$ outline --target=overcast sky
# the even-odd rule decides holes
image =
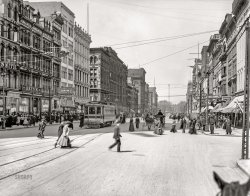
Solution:
[[[86,29],[87,25],[87,16],[86,12],[87,2],[89,2],[90,14],[90,32],[92,39],[91,47],[95,47],[111,45],[127,42],[174,36],[204,32],[208,31],[219,30],[226,13],[231,13],[232,5],[233,0],[62,0],[62,2],[70,8],[75,14],[77,22]],[[170,96],[179,95],[185,95],[187,82],[191,79],[191,70],[188,66],[194,65],[192,58],[196,58],[199,54],[188,54],[191,53],[198,53],[198,43],[200,43],[200,49],[208,43],[211,33],[205,34],[170,40],[132,47],[124,48],[120,48],[129,45],[119,45],[111,46],[115,49],[119,56],[129,68],[133,68],[144,67],[146,71],[146,81],[150,86],[154,86],[154,78],[160,100],[168,99],[168,89],[168,84],[170,84]],[[187,50],[157,61],[154,60],[188,48],[195,45],[196,46]],[[178,97],[171,97],[170,101],[174,103],[185,100],[184,96]],[[43,1],[41,0],[31,0],[34,1]],[[154,62],[147,64],[153,60]]]

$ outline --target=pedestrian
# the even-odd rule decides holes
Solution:
[[[210,116],[209,120],[210,128],[210,133],[213,134],[214,134],[215,120],[213,116]]]
[[[176,131],[177,133],[176,126],[176,120],[174,119],[172,123],[172,127],[170,131],[171,132],[175,133]]]
[[[37,137],[41,139],[44,138],[44,133],[46,125],[46,120],[44,119],[43,118],[39,125],[39,132],[37,136]]]
[[[133,118],[132,117],[130,118],[129,131],[133,132],[134,130]],[[121,121],[120,120],[120,122],[121,122]]]
[[[110,147],[109,145],[109,150],[110,150],[117,145],[117,152],[120,152],[121,144],[120,136],[121,137],[122,137],[120,133],[120,122],[117,118],[116,124],[114,128],[114,133],[113,137],[115,140],[115,141]]]
[[[55,144],[54,143],[55,149],[58,143],[58,141],[61,136],[62,135],[64,126],[68,123],[65,122],[63,122],[59,125],[58,130],[58,137]]]
[[[80,117],[80,124],[79,126],[81,129],[84,125],[84,115],[83,113]]]
[[[227,120],[225,122],[226,126],[226,134],[230,134],[230,136],[232,132],[231,125],[231,121],[229,117],[225,119]]]
[[[138,116],[138,114],[135,120],[137,130],[138,129],[139,129],[140,120]]]
[[[20,124],[20,120],[21,118],[19,114],[18,113],[17,118],[16,125],[19,126]]]
[[[72,147],[71,142],[69,136],[70,131],[74,130],[73,129],[73,123],[69,122],[71,123],[69,123],[65,125],[64,125],[62,134],[61,135],[57,143],[60,147],[61,145],[61,148],[69,147],[70,148]]]
[[[183,117],[182,122],[182,133],[185,133],[186,126],[187,122],[185,118],[186,117]]]

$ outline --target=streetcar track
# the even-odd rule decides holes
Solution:
[[[42,165],[50,162],[60,158],[73,152],[87,144],[94,140],[98,137],[99,137],[104,134],[106,133],[101,133],[90,140],[81,145],[77,148],[75,148],[70,151],[66,152],[66,153],[53,158],[49,160],[45,161],[42,162],[27,168],[20,171],[16,172],[13,173],[8,175],[1,178],[0,177],[0,181],[10,177],[18,174],[29,170]]]
[[[0,149],[0,151],[3,151],[11,149],[20,148],[24,147],[29,146],[40,144],[42,144],[42,141],[42,140],[46,139],[47,140],[51,140],[56,138],[46,138],[42,139],[33,140],[35,141],[41,141],[41,142],[32,144],[29,144],[21,146],[17,146],[9,148],[4,149]]]
[[[31,148],[25,150],[21,150],[16,152],[8,153],[10,154],[1,155],[0,158],[3,157],[15,154],[22,152],[25,152],[30,151],[36,149],[43,148],[51,146],[54,142],[55,141],[49,141],[50,143],[50,145],[46,145],[37,147],[31,149]],[[79,138],[80,137],[76,137],[70,141],[74,141],[74,140]],[[47,143],[39,143],[39,145],[42,144],[49,144]],[[90,137],[86,138],[87,139]]]
[[[12,161],[5,163],[0,165],[0,167],[3,166],[7,165],[20,161],[33,157],[39,155],[53,150],[57,148],[54,147],[49,149],[35,154],[22,158]],[[73,141],[79,138],[85,136],[83,135],[78,137],[77,137],[71,140],[72,141]]]

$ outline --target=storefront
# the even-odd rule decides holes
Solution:
[[[49,112],[49,99],[41,99],[41,111],[44,112]]]
[[[24,113],[29,113],[29,109],[30,99],[27,97],[22,97],[20,98],[19,107],[19,112]]]

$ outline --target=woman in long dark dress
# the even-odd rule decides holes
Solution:
[[[137,116],[135,120],[137,130],[138,129],[139,129],[140,120],[138,116]]]
[[[232,130],[231,125],[231,121],[228,117],[225,122],[226,124],[226,134],[230,134],[231,136]]]
[[[134,129],[133,118],[131,116],[130,120],[129,131],[132,131],[130,132],[134,131]]]

